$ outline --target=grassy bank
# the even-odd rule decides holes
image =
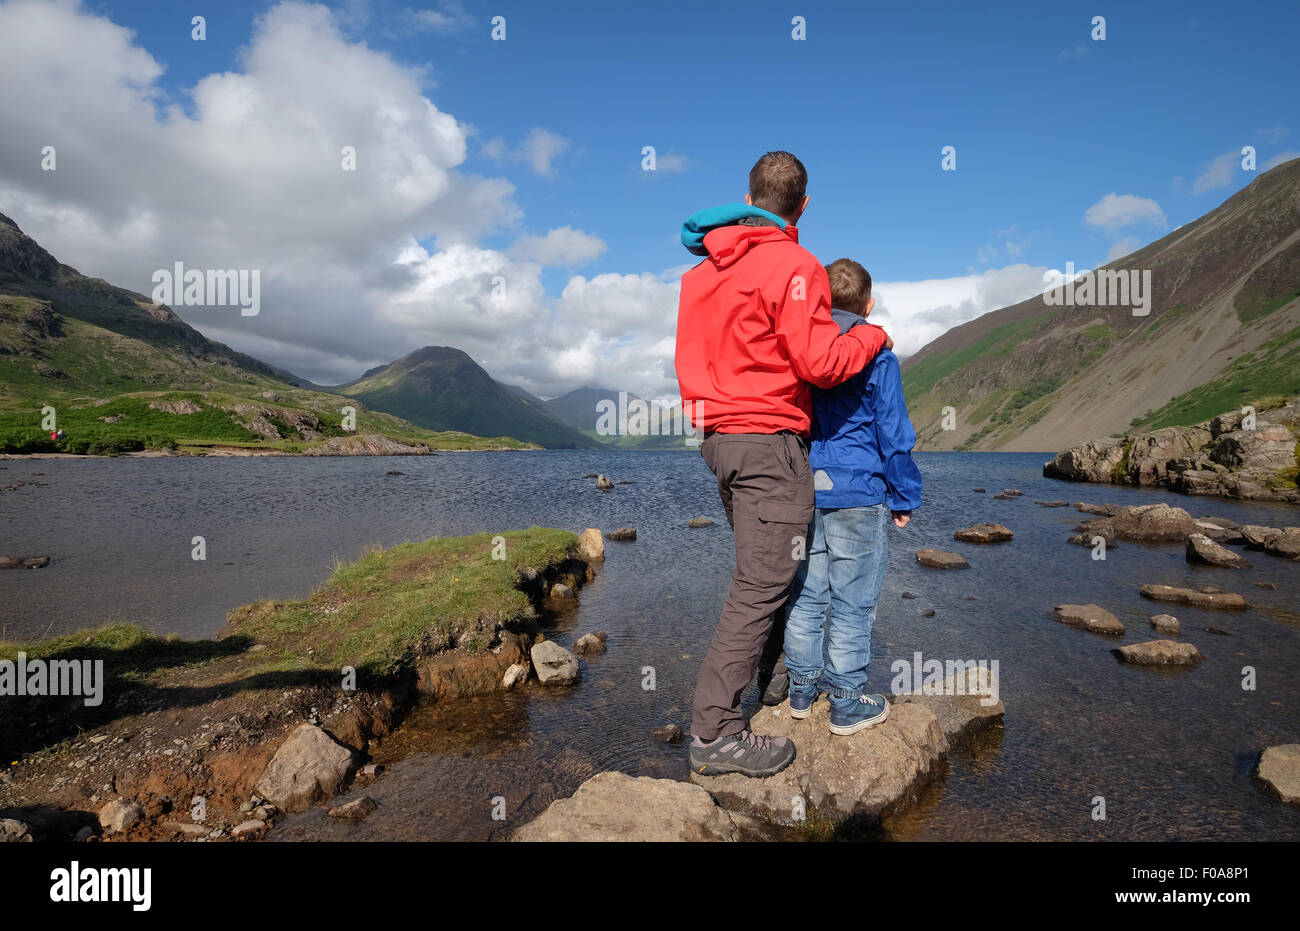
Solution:
[[[116,622],[34,642],[0,641],[0,659],[14,659],[21,650],[30,659],[104,661],[104,703],[89,708],[77,697],[8,698],[7,702],[23,702],[22,713],[0,715],[0,751],[8,760],[129,715],[201,711],[206,703],[242,694],[251,708],[275,706],[283,689],[323,686],[337,692],[344,665],[358,670],[358,687],[400,676],[422,659],[453,651],[471,657],[489,649],[501,630],[522,630],[532,622],[547,579],[575,568],[576,535],[566,530],[535,527],[525,530],[429,540],[373,549],[354,562],[338,565],[327,581],[308,598],[259,602],[234,609],[218,639],[192,640],[152,633],[134,624]]]

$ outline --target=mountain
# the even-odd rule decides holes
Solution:
[[[421,443],[436,448],[478,448],[526,444],[435,433],[312,385],[203,336],[166,306],[154,304],[149,297],[83,275],[53,257],[6,216],[0,215],[0,452],[112,452],[176,446],[201,451],[217,446],[269,447],[284,452],[302,451],[337,437],[380,434],[407,444]],[[51,441],[42,410],[50,406],[66,438]],[[341,408],[356,408],[356,430],[344,430]]]
[[[544,403],[549,411],[561,420],[599,442],[621,449],[643,450],[687,448],[682,433],[672,433],[671,429],[681,422],[679,403],[665,409],[656,403],[656,417],[669,425],[669,429],[637,435],[600,433],[597,429],[601,411],[608,410],[611,403],[615,412],[612,421],[617,424],[619,403],[623,403],[625,412],[636,402],[648,403],[635,395],[611,389],[585,385]],[[665,421],[659,412],[666,412],[669,419]]]
[[[542,402],[521,389],[500,384],[463,351],[452,347],[430,346],[418,350],[390,364],[371,370],[356,381],[331,389],[432,430],[458,430],[487,436],[504,435],[550,448],[598,448],[602,444],[554,416]]]
[[[1129,307],[1050,306],[1041,295],[951,329],[905,361],[902,375],[920,449],[1057,450],[1091,439],[1141,429],[1194,424],[1247,403],[1300,393],[1300,158],[1272,168],[1210,213],[1104,268],[1151,272],[1150,315],[1134,317]],[[954,408],[955,429],[943,430],[945,407]]]

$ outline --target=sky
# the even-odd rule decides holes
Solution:
[[[768,149],[792,150],[808,167],[811,205],[799,225],[801,242],[826,263],[843,255],[861,261],[875,278],[876,314],[907,356],[954,325],[1037,294],[1060,268],[1093,268],[1127,254],[1211,210],[1270,166],[1300,155],[1299,3],[1279,2],[1025,3],[574,3],[372,0],[188,3],[153,0],[0,0],[0,210],[61,260],[84,273],[151,295],[157,269],[258,269],[261,311],[248,317],[232,306],[173,307],[203,334],[324,385],[341,383],[427,344],[461,347],[497,378],[549,398],[587,383],[662,398],[676,393],[672,365],[678,278],[694,262],[677,239],[682,220],[699,208],[742,200],[752,162]],[[1242,147],[1255,147],[1256,169],[1243,168]]]

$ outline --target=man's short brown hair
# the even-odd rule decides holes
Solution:
[[[832,307],[861,315],[872,294],[872,279],[864,267],[856,261],[846,258],[840,258],[825,267],[830,282]]]
[[[753,205],[769,211],[789,220],[795,215],[806,194],[807,172],[799,159],[789,152],[781,151],[771,151],[760,157],[749,173],[749,193]]]

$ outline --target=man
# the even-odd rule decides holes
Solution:
[[[708,257],[681,277],[675,366],[684,407],[704,437],[700,451],[713,473],[735,538],[736,566],[726,603],[697,678],[689,753],[691,770],[704,775],[737,772],[758,778],[780,772],[795,758],[795,746],[787,738],[761,738],[749,731],[740,711],[740,696],[749,684],[803,555],[807,531],[814,512],[814,490],[807,445],[811,416],[810,385],[831,388],[858,373],[882,349],[893,345],[881,328],[868,324],[843,332],[831,318],[829,281],[821,263],[798,243],[797,223],[808,205],[806,171],[795,155],[777,150],[761,157],[751,171],[745,204],[703,210],[686,221],[681,238],[689,250]]]

